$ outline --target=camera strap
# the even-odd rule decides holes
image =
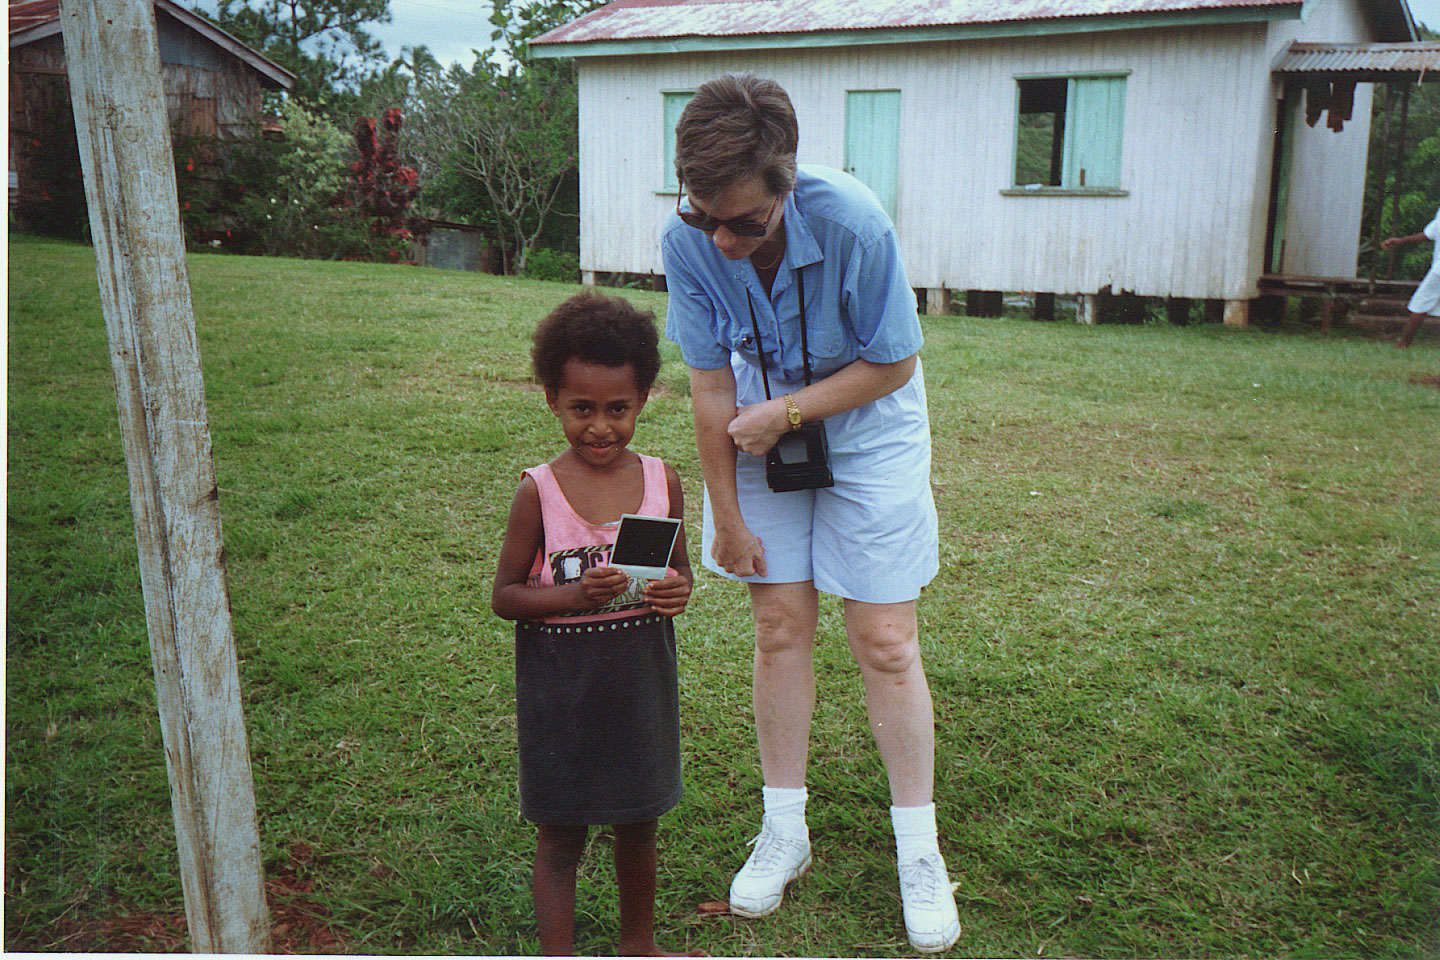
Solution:
[[[796,268],[795,273],[801,324],[802,351],[806,386],[811,385],[812,372],[808,354],[808,327],[806,316],[802,268]],[[756,348],[762,374],[762,380],[767,400],[772,399],[768,379],[768,370],[753,302],[748,286],[746,288],[747,302],[751,315]],[[777,346],[779,345],[778,334],[778,316],[777,319]]]

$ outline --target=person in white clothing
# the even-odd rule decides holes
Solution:
[[[1401,336],[1396,345],[1403,349],[1409,346],[1426,317],[1440,317],[1440,243],[1436,243],[1431,266],[1408,304],[1410,313]],[[1406,236],[1396,236],[1388,238],[1381,243],[1382,248],[1389,251],[1409,243],[1440,240],[1440,208],[1434,218],[1418,233]]]

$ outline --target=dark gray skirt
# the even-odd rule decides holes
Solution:
[[[561,625],[521,622],[516,624],[516,676],[521,814],[533,823],[560,825],[631,823],[654,819],[675,806],[682,797],[675,639],[672,618],[652,614],[595,624]]]

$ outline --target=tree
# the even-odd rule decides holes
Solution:
[[[528,42],[549,29],[601,5],[601,0],[554,0],[517,3],[510,0],[495,0],[492,18],[497,54],[480,57],[469,71],[454,66],[444,74],[415,71],[417,93],[410,114],[418,136],[410,143],[427,185],[426,196],[454,216],[459,202],[470,199],[465,217],[490,231],[499,243],[505,272],[521,272],[556,210],[575,189],[578,148],[577,83],[572,60],[529,60]]]
[[[603,5],[605,0],[493,0],[491,22],[496,27],[490,39],[500,45],[505,55],[512,61],[525,62],[529,60],[528,46],[529,42],[544,33]],[[573,62],[566,60],[565,64],[573,74]]]
[[[421,89],[417,125],[423,128],[421,150],[429,155],[428,167],[443,169],[476,185],[489,208],[479,212],[497,239],[506,273],[522,270],[559,196],[560,189],[577,162],[577,102],[574,82],[565,71],[547,63],[505,72],[489,60],[480,60],[468,71],[453,66],[441,79]]]
[[[1385,115],[1387,98],[1384,86],[1377,85],[1373,111],[1362,230],[1361,275],[1368,275],[1376,247],[1386,236],[1413,234],[1431,220],[1440,202],[1440,82],[1430,81],[1411,85],[1402,141],[1400,126],[1400,106],[1404,84],[1397,84],[1388,125],[1391,142],[1387,176],[1382,158],[1387,125]],[[1432,252],[1428,244],[1407,246],[1390,254],[1380,254],[1378,275],[1419,280],[1430,266]],[[1385,203],[1381,225],[1376,231],[1376,207],[1382,195],[1382,176],[1384,180]],[[1440,35],[1421,26],[1419,33],[1423,40],[1436,40]]]
[[[364,75],[374,71],[385,59],[379,43],[364,28],[369,24],[390,22],[389,0],[252,0],[218,0],[214,20],[221,26],[297,75],[296,97],[319,106],[332,99],[342,87],[354,87]]]
[[[401,163],[396,148],[403,121],[402,110],[392,107],[383,112],[379,129],[373,117],[362,117],[354,124],[354,144],[360,158],[350,165],[350,177],[340,202],[369,219],[371,235],[386,244],[386,256],[393,262],[403,259],[402,252],[409,240],[428,234],[428,224],[421,218],[410,213],[409,208],[419,192],[416,170]]]

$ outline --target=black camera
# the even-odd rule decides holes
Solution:
[[[828,445],[823,421],[817,420],[786,432],[767,453],[766,480],[773,493],[833,487],[834,481],[828,460]],[[812,383],[812,375],[808,345],[808,325],[806,321],[803,271],[795,270],[800,318],[802,352],[806,386]],[[772,399],[766,357],[754,308],[747,286],[746,294],[752,320],[753,340],[767,401]]]
[[[767,484],[773,492],[788,492],[798,490],[826,488],[835,485],[828,461],[828,445],[823,421],[815,421],[783,434],[774,447],[767,453],[766,474]]]

